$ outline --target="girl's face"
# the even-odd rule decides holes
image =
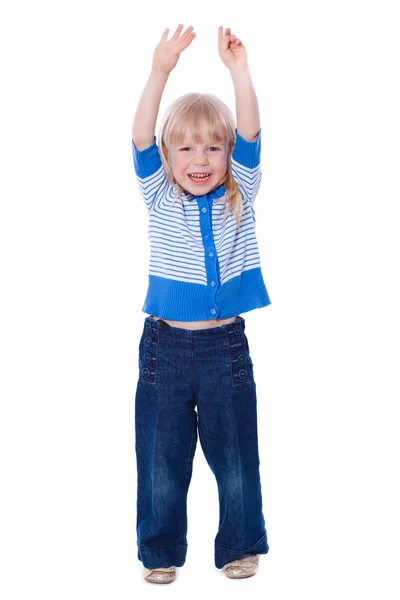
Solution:
[[[183,188],[192,194],[199,196],[204,195],[216,189],[221,183],[227,173],[228,146],[227,142],[210,143],[204,134],[202,137],[203,143],[195,143],[192,137],[187,133],[182,144],[178,145],[173,145],[168,152],[168,157],[174,178]]]

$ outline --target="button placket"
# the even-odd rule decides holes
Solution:
[[[247,358],[247,354],[244,336],[244,332],[241,325],[235,325],[232,327],[227,328],[227,333],[231,365],[231,374],[233,386],[236,387],[249,383],[249,366]]]
[[[146,330],[143,342],[143,347],[140,347],[139,354],[139,373],[141,381],[154,385],[156,382],[157,361],[158,339],[158,330],[157,326],[154,327],[150,325]]]
[[[218,276],[217,262],[218,260],[213,237],[212,226],[212,193],[199,198],[199,205],[203,204],[200,208],[200,224],[202,232],[203,241],[205,256],[205,264],[207,279],[207,284],[210,289],[208,293],[210,302],[209,309],[209,314],[214,318],[216,318],[219,311],[216,301]],[[208,203],[211,199],[211,204]],[[207,203],[206,206],[202,203]]]

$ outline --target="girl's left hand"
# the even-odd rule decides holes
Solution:
[[[218,29],[218,49],[221,59],[228,69],[236,67],[236,66],[243,67],[247,66],[247,55],[246,50],[239,38],[232,34],[230,28],[225,28],[225,34],[223,34],[223,28],[221,25]]]

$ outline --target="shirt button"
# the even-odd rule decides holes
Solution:
[[[214,256],[214,253],[213,252],[209,252],[208,256],[211,258],[215,257]]]
[[[211,313],[214,314],[216,314],[216,309],[212,308],[214,309],[211,309]]]
[[[203,207],[202,210],[203,213],[206,213],[207,212],[207,208],[205,207]]]
[[[215,281],[211,281],[211,286],[215,286]]]

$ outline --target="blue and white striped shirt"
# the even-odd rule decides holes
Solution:
[[[172,205],[177,187],[168,182],[161,160],[155,135],[151,146],[141,151],[137,150],[132,139],[134,167],[141,195],[148,210],[149,218],[150,261],[148,290],[142,311],[165,319],[179,321],[191,321],[229,318],[254,309],[264,307],[271,303],[262,275],[258,246],[256,238],[254,204],[261,180],[260,154],[261,148],[261,129],[255,142],[248,142],[236,132],[236,140],[232,158],[232,174],[238,185],[242,196],[243,208],[239,232],[236,226],[235,216],[230,212],[223,227],[224,201],[219,201],[226,191],[223,184],[205,196],[193,196],[186,200],[184,194]]]

